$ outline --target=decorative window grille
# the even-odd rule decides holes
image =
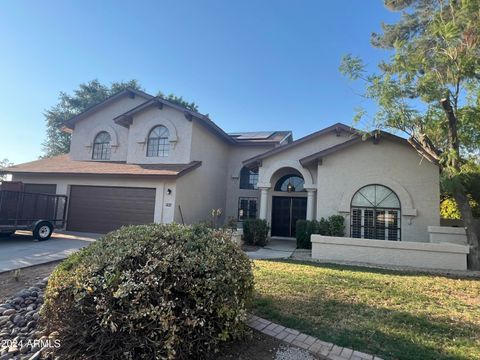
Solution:
[[[360,238],[397,241],[401,241],[401,209],[400,202],[397,195],[390,189],[382,185],[369,185],[362,188],[353,196],[351,204],[351,237],[356,238]]]
[[[169,140],[169,132],[167,128],[161,125],[153,128],[150,132],[148,137],[147,148],[147,157],[167,157],[169,154],[170,145]]]
[[[251,169],[244,167],[241,169],[240,176],[240,189],[257,189],[258,177],[258,168],[256,169]]]
[[[246,219],[253,219],[257,217],[257,198],[253,198],[241,197],[239,198],[238,213],[238,221],[242,221]]]
[[[93,147],[92,155],[92,159],[97,160],[109,160],[111,153],[111,147],[110,143],[111,139],[109,132],[103,131],[97,134],[94,140]]]

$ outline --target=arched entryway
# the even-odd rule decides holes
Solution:
[[[271,231],[271,236],[288,237],[295,237],[296,233],[296,224],[297,220],[302,220],[306,219],[307,209],[307,193],[304,187],[305,184],[303,176],[297,171],[293,169],[289,169],[287,173],[281,174],[276,181],[273,189],[272,198]]]

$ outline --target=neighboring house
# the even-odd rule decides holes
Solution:
[[[72,133],[70,154],[12,166],[4,172],[13,174],[13,180],[25,182],[32,189],[68,195],[67,230],[105,233],[124,224],[156,222],[194,223],[208,219],[211,209],[223,209],[222,222],[233,216],[240,222],[246,218],[259,217],[270,222],[272,236],[295,236],[296,219],[313,219],[338,214],[345,215],[347,235],[369,238],[428,242],[427,225],[439,225],[439,171],[437,166],[422,158],[404,139],[385,132],[377,132],[365,140],[357,131],[343,124],[336,124],[295,141],[290,130],[227,134],[206,116],[136,90],[125,90],[67,121],[64,130]]]

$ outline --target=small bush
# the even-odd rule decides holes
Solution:
[[[339,237],[343,237],[345,232],[344,217],[340,215],[333,215],[328,218],[328,233],[324,235]]]
[[[268,224],[266,220],[258,219],[246,219],[243,223],[243,238],[246,244],[252,245],[265,246],[268,241],[268,236],[269,228]]]
[[[296,224],[296,232],[297,248],[302,249],[311,249],[311,234],[317,234],[329,236],[333,236],[344,237],[344,220],[343,216],[339,215],[332,215],[328,219],[322,218],[319,221],[315,220],[298,220]]]
[[[310,235],[316,231],[318,227],[318,221],[297,220],[296,227],[296,232],[297,248],[304,249],[311,249]]]
[[[49,329],[58,331],[61,347],[54,351],[62,358],[75,359],[181,359],[204,358],[211,355],[221,342],[241,337],[245,332],[246,305],[250,301],[253,289],[253,278],[250,261],[245,255],[230,239],[230,234],[200,226],[191,226],[151,224],[140,226],[129,226],[108,234],[88,247],[71,256],[56,268],[49,280],[41,315]]]

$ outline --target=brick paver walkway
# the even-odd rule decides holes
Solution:
[[[325,342],[316,338],[300,332],[269,321],[254,315],[249,315],[247,323],[250,327],[265,334],[276,338],[287,343],[307,350],[316,355],[321,356],[328,360],[384,360],[379,357],[350,349],[338,346],[331,343]]]

